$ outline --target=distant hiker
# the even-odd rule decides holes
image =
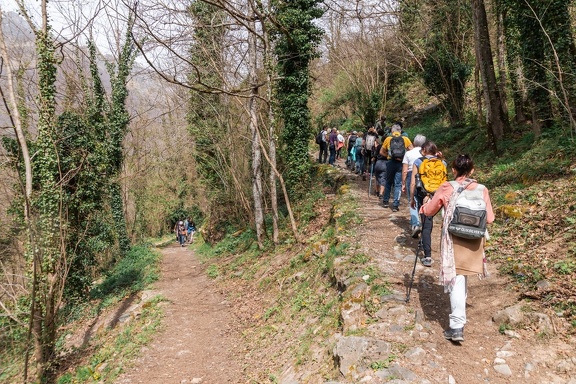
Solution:
[[[196,230],[196,227],[194,221],[191,219],[189,218],[187,219],[188,223],[186,227],[187,231],[187,237],[186,241],[189,243],[192,243],[193,241],[193,237]]]
[[[383,197],[385,187],[386,179],[386,164],[387,160],[386,156],[380,155],[380,150],[382,145],[379,139],[377,139],[377,144],[376,148],[374,152],[374,167],[373,171],[376,182],[376,195],[379,199]]]
[[[329,159],[329,164],[333,166],[335,162],[336,158],[336,151],[337,141],[338,143],[337,137],[336,128],[332,127],[331,132],[328,137]]]
[[[394,124],[391,128],[391,135],[385,139],[381,148],[380,153],[383,156],[387,156],[386,182],[383,200],[383,206],[388,209],[390,196],[392,190],[392,186],[394,186],[393,202],[392,207],[392,212],[398,212],[401,194],[402,161],[407,150],[414,148],[409,138],[401,135],[401,126],[398,124]]]
[[[352,131],[352,132],[348,137],[346,143],[347,153],[347,160],[346,164],[350,169],[354,169],[355,165],[355,158],[353,150],[357,137],[357,131]]]
[[[175,228],[177,237],[179,244],[183,247],[186,240],[187,231],[183,221],[179,221],[176,226]]]
[[[323,127],[321,131],[319,133],[316,140],[319,146],[319,155],[318,162],[321,163],[326,163],[328,155],[328,146],[327,127]]]
[[[343,134],[338,131],[337,132],[337,144],[336,159],[341,159],[341,151],[344,145],[345,139]]]
[[[413,142],[414,148],[406,152],[402,162],[402,192],[406,193],[410,209],[410,224],[412,233],[411,234],[413,238],[416,238],[421,231],[421,226],[418,212],[410,203],[414,197],[411,193],[411,180],[413,165],[415,160],[422,157],[421,150],[421,146],[425,143],[426,139],[425,135],[417,134],[415,137]]]
[[[410,203],[410,207],[415,210],[423,205],[423,199],[432,197],[441,184],[446,181],[446,163],[435,155],[438,151],[436,144],[430,141],[426,141],[422,146],[421,151],[422,157],[417,158],[413,163],[410,186],[410,195],[416,197]],[[421,226],[412,230],[412,236],[417,237],[420,230],[423,249],[423,257],[421,261],[424,266],[429,267],[432,265],[431,244],[431,235],[433,227],[433,217],[420,214],[420,220]]]
[[[373,160],[375,156],[374,152],[376,148],[376,140],[378,139],[378,135],[374,127],[370,127],[367,132],[365,136],[364,151],[364,168],[367,172],[371,172],[371,167],[373,163]]]
[[[361,132],[358,132],[354,147],[354,151],[356,159],[356,162],[355,173],[364,177],[364,160],[363,151],[364,141],[363,136],[365,135]]]
[[[386,121],[386,117],[384,116],[380,116],[380,117],[375,123],[374,127],[378,135],[382,137],[383,136],[387,136],[385,135]]]
[[[438,189],[431,200],[424,198],[424,205],[420,208],[420,212],[428,216],[434,216],[443,206],[445,210],[441,240],[441,255],[440,280],[444,287],[444,291],[450,295],[451,312],[449,316],[449,328],[444,331],[444,337],[449,340],[456,341],[464,341],[463,333],[466,320],[467,276],[472,275],[486,276],[486,270],[484,250],[485,238],[470,239],[459,237],[450,233],[449,228],[453,219],[456,205],[464,191],[468,191],[472,194],[480,195],[485,207],[485,223],[493,223],[494,216],[488,190],[485,186],[470,178],[474,172],[474,165],[472,159],[467,155],[459,155],[452,164],[452,171],[455,177],[455,182],[445,182]]]

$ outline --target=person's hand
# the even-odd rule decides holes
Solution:
[[[406,191],[406,185],[404,184],[402,184],[401,189],[402,193],[405,193]]]
[[[416,203],[414,198],[412,198],[410,202],[410,208],[415,209],[416,209]]]

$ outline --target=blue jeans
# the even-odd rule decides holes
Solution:
[[[387,168],[386,173],[387,173],[385,189],[383,200],[384,203],[387,203],[390,199],[392,187],[394,185],[393,203],[392,204],[393,207],[398,207],[400,202],[401,192],[401,184],[402,162],[394,160],[389,160],[387,163]]]
[[[329,164],[333,166],[336,158],[336,149],[334,145],[329,145]]]
[[[416,208],[412,208],[410,204],[411,200],[410,192],[411,180],[412,171],[409,171],[407,175],[406,182],[406,193],[409,204],[410,216],[410,223],[411,227],[418,225],[420,225],[419,217],[417,209],[420,207],[418,205]]]
[[[356,153],[356,173],[363,174],[364,172],[364,159],[362,154],[358,151],[360,153]]]

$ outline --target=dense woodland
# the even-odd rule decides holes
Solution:
[[[65,307],[86,301],[94,281],[145,239],[169,234],[178,218],[193,216],[206,242],[216,243],[229,231],[249,228],[261,250],[288,239],[304,242],[293,208],[313,186],[312,138],[321,126],[329,125],[345,131],[366,128],[383,115],[391,122],[404,117],[408,121],[423,110],[437,110],[449,128],[465,127],[486,158],[497,159],[516,141],[536,143],[543,138],[560,137],[573,145],[576,132],[576,8],[573,0],[439,0],[371,1],[307,0],[158,2],[151,0],[99,4],[69,8],[68,2],[7,0],[2,3],[0,38],[1,153],[0,242],[1,291],[0,346],[24,351],[23,380],[54,381],[57,373],[54,364]]]

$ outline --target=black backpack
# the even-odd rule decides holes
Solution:
[[[393,136],[390,143],[389,154],[391,159],[399,161],[402,161],[406,151],[405,143],[403,137],[401,136]]]
[[[351,150],[355,143],[358,136],[353,134],[349,136],[348,141],[348,149]]]
[[[316,137],[315,142],[316,140],[316,144],[321,144],[323,142],[322,139],[323,134],[323,130],[321,130]]]

